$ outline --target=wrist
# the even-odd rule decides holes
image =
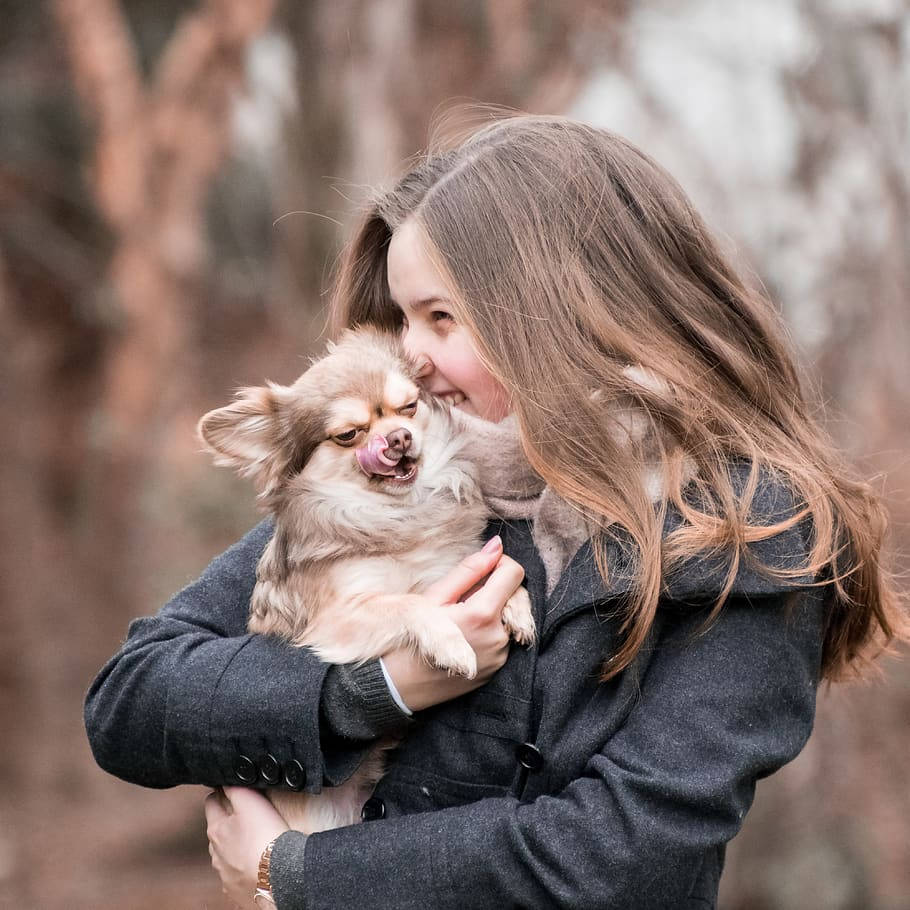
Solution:
[[[405,704],[414,712],[419,711],[459,696],[477,687],[478,682],[455,676],[451,676],[445,671],[430,666],[407,648],[400,648],[383,655],[382,660],[385,670]]]
[[[380,657],[378,661],[391,696],[396,704],[406,715],[410,716],[414,713],[407,705],[403,699],[385,664],[384,658]]]
[[[435,672],[407,648],[399,648],[382,656],[382,669],[390,684],[389,687],[390,695],[393,687],[403,702],[408,705],[411,711],[419,711],[434,704],[426,676]]]

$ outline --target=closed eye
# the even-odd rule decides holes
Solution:
[[[398,413],[403,416],[413,416],[416,412],[418,404],[417,400],[407,404],[398,410]]]

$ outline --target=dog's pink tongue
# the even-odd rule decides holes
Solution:
[[[384,436],[377,434],[370,439],[367,445],[356,451],[356,456],[361,469],[368,475],[376,474],[389,475],[394,473],[394,469],[401,457],[391,459],[386,453],[389,447],[388,441]]]

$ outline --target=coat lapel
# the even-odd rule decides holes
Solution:
[[[540,637],[542,642],[559,622],[578,611],[626,595],[631,590],[632,576],[629,544],[618,535],[607,542],[608,579],[606,583],[597,569],[591,540],[586,541],[578,550],[560,577],[551,595],[546,600]]]

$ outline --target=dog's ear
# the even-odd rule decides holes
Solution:
[[[266,386],[241,389],[231,404],[207,413],[197,424],[197,435],[214,455],[216,464],[237,468],[243,476],[251,477],[260,493],[268,495],[291,472],[300,470],[314,447],[312,440],[304,440],[294,431],[300,415],[295,413],[294,391],[288,387],[270,384]]]

